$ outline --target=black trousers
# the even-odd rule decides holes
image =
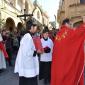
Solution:
[[[19,78],[19,85],[38,85],[37,77],[30,78],[20,77]]]
[[[9,57],[9,62],[8,60],[9,66],[12,66],[12,53],[13,53],[12,49],[8,48],[6,50]]]
[[[41,62],[40,60],[40,65],[39,78],[40,80],[43,79],[49,80],[50,82],[51,72],[51,62]]]

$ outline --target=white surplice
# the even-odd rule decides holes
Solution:
[[[52,61],[52,57],[53,47],[53,42],[49,37],[48,40],[44,40],[42,37],[41,41],[42,45],[43,48],[48,47],[52,50],[51,51],[50,53],[45,53],[41,54],[40,61],[47,62]]]
[[[30,77],[34,77],[38,75],[39,73],[39,66],[38,57],[36,56],[37,57],[33,57],[33,54],[35,50],[35,48],[32,37],[30,37],[32,36],[28,33],[24,35],[20,43],[20,47],[18,52],[17,57],[15,64],[15,73],[19,73],[19,76],[23,76],[29,78]]]

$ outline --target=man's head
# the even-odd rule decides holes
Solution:
[[[36,33],[37,29],[37,24],[34,24],[32,20],[28,20],[30,21],[27,21],[26,26],[27,31],[30,31],[32,33]]]
[[[70,20],[67,18],[63,20],[62,25],[66,25],[66,26],[70,27]]]

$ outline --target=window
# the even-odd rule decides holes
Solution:
[[[81,5],[82,4],[85,4],[85,0],[80,0]]]
[[[23,0],[18,0],[18,4],[22,9],[23,1]]]
[[[28,11],[29,7],[29,5],[26,0],[25,5],[25,10],[26,8],[25,13],[25,14],[29,14],[28,13],[29,9]]]
[[[19,11],[23,12],[23,0],[17,0],[18,8]]]
[[[40,19],[40,14],[38,10],[37,14],[37,18]]]

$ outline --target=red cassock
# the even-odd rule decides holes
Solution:
[[[84,85],[84,78],[83,74],[84,70],[84,45],[85,33],[85,29],[84,25],[83,25],[78,28],[80,29],[74,30],[73,30],[65,26],[62,26],[59,32],[56,37],[54,44],[53,53],[52,65],[51,74],[51,85]]]

